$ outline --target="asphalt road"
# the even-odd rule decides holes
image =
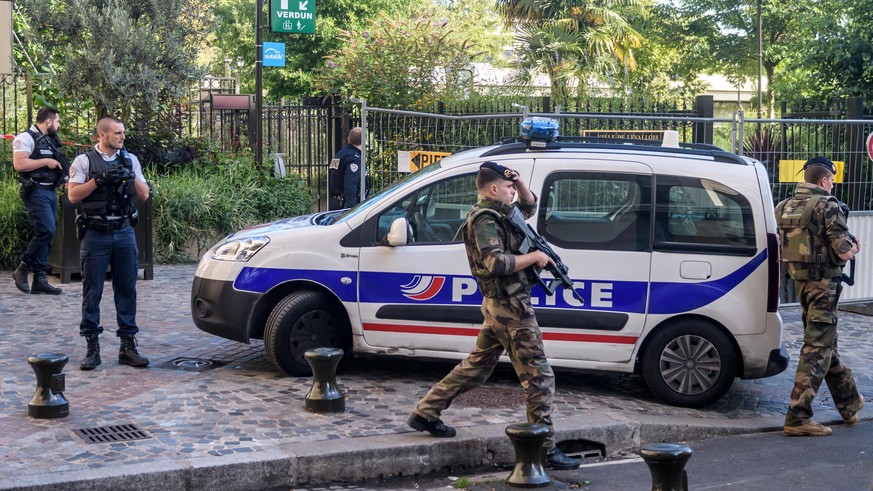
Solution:
[[[688,478],[688,489],[692,491],[714,491],[731,490],[756,491],[873,491],[873,422],[863,422],[854,427],[832,426],[833,434],[828,437],[788,437],[779,432],[713,438],[705,440],[681,443],[691,448],[692,456],[685,467]],[[586,465],[576,471],[548,471],[556,485],[538,489],[575,489],[587,491],[647,491],[652,489],[652,477],[645,462],[635,454],[624,458]],[[307,490],[331,489],[366,490],[412,489],[429,490],[450,488],[461,479],[468,481],[467,489],[474,491],[518,489],[505,486],[502,481],[510,474],[507,470],[401,479],[344,486],[306,487]]]

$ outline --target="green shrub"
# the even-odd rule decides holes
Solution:
[[[302,179],[290,177],[280,179],[270,176],[266,168],[258,168],[251,153],[247,150],[239,153],[206,152],[197,160],[166,175],[153,178],[154,192],[153,198],[155,247],[156,257],[167,262],[182,262],[195,260],[211,245],[226,234],[256,224],[310,212],[313,202]]]
[[[19,184],[17,180],[17,174],[11,170],[11,165],[0,172],[0,269],[7,270],[16,267],[32,233],[26,211],[19,195]]]
[[[177,166],[167,173],[159,176],[153,167],[146,171],[153,186],[153,231],[156,262],[193,262],[209,247],[226,234],[250,226],[286,217],[309,213],[314,201],[308,194],[304,181],[297,177],[273,178],[267,169],[256,167],[251,152],[225,153],[207,150],[201,152],[201,158],[187,165]],[[17,175],[10,167],[0,167],[0,269],[7,270],[16,267],[32,233],[25,209],[19,197]]]

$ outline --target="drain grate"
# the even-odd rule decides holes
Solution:
[[[153,437],[138,427],[134,424],[121,424],[90,428],[74,429],[75,433],[88,443],[110,443],[149,439]]]
[[[225,365],[225,363],[207,359],[184,357],[180,357],[157,365],[158,368],[164,368],[195,372],[202,372],[223,366]]]

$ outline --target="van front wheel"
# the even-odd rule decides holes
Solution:
[[[722,331],[712,324],[702,321],[684,320],[662,328],[655,332],[642,358],[642,372],[647,385],[653,393],[671,405],[696,408],[706,406],[720,399],[731,386],[736,375],[737,355],[732,343]]]
[[[266,323],[264,335],[265,350],[270,361],[283,372],[292,376],[311,376],[311,368],[304,356],[306,351],[317,348],[338,348],[344,350],[347,357],[351,348],[350,329],[345,321],[333,313],[336,309],[322,294],[312,291],[298,291],[287,296],[275,306]]]

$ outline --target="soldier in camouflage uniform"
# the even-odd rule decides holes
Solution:
[[[793,280],[802,308],[804,331],[804,343],[799,357],[797,370],[784,427],[784,434],[796,436],[825,436],[831,434],[831,429],[812,420],[812,402],[823,380],[827,383],[837,409],[847,425],[856,424],[864,401],[858,391],[850,369],[841,362],[837,347],[837,306],[843,266],[861,250],[861,244],[848,231],[846,217],[837,200],[831,194],[836,167],[826,157],[815,157],[808,160],[803,167],[805,182],[799,183],[794,196],[779,203],[775,210],[782,247],[782,261],[786,263],[788,273]]]
[[[544,424],[549,431],[545,444],[547,464],[554,469],[576,469],[581,462],[567,456],[556,447],[551,415],[551,406],[555,391],[554,374],[544,353],[542,337],[532,306],[530,294],[533,281],[528,272],[531,265],[544,269],[552,260],[540,251],[517,254],[521,239],[510,230],[506,217],[514,205],[528,218],[536,211],[536,198],[516,172],[493,162],[484,162],[475,179],[481,199],[468,215],[462,232],[471,269],[484,298],[481,309],[485,321],[477,337],[475,349],[421,399],[407,423],[412,427],[438,437],[454,437],[455,429],[444,424],[440,419],[441,412],[448,407],[457,396],[484,383],[492,373],[504,351],[508,354],[524,391],[528,422]],[[519,199],[517,204],[512,204],[517,191]]]

